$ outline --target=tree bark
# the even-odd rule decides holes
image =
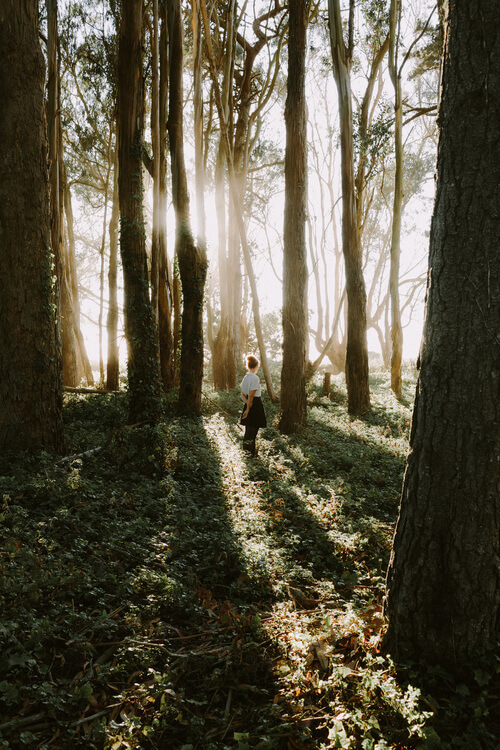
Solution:
[[[153,10],[151,44],[151,63],[152,71],[151,94],[151,133],[153,160],[153,207],[151,253],[151,301],[156,328],[159,321],[159,224],[161,205],[160,192],[160,124],[159,98],[160,94],[159,87],[159,17],[158,0],[153,0]]]
[[[160,29],[159,52],[160,73],[159,78],[159,200],[158,235],[158,330],[161,378],[164,392],[169,391],[175,385],[175,369],[174,358],[175,354],[172,329],[173,293],[172,280],[167,251],[167,131],[168,85],[169,70],[168,61],[168,37],[167,16],[166,5],[162,3],[160,14]]]
[[[391,304],[391,388],[398,399],[402,396],[402,377],[401,373],[403,342],[399,293],[401,220],[403,196],[403,148],[402,135],[403,121],[401,75],[398,69],[397,46],[398,39],[397,30],[401,9],[400,0],[391,0],[390,11],[390,31],[389,70],[394,89],[394,102],[395,124],[394,142],[395,156],[395,172],[391,248],[391,256],[389,288]]]
[[[104,304],[105,268],[105,259],[106,237],[108,229],[107,224],[109,194],[110,178],[113,167],[113,161],[111,153],[113,135],[111,125],[110,126],[108,135],[106,176],[104,182],[104,207],[102,231],[102,236],[100,252],[100,269],[99,280],[100,284],[98,325],[99,333],[99,365],[100,381],[101,387],[104,387],[105,378],[104,369],[103,342]]]
[[[65,165],[61,155],[61,161],[62,187],[64,208],[64,212],[66,217],[67,241],[66,251],[64,261],[64,265],[67,271],[69,287],[71,295],[73,313],[74,331],[78,346],[79,358],[82,364],[84,374],[88,386],[94,386],[94,377],[80,326],[80,312],[78,282],[76,265],[73,212],[72,208],[71,189],[68,183]]]
[[[339,0],[329,0],[329,19],[333,65],[338,94],[341,144],[342,202],[343,209],[342,224],[342,245],[345,264],[347,299],[346,381],[348,396],[348,411],[352,414],[362,414],[370,408],[368,353],[366,330],[366,292],[362,269],[362,256],[357,224],[353,147],[353,128],[352,99],[350,75],[352,48],[344,44]],[[352,28],[348,36],[352,38]]]
[[[119,384],[119,359],[118,336],[118,311],[117,276],[119,213],[118,170],[118,144],[115,143],[113,174],[113,192],[111,216],[109,226],[109,254],[108,277],[108,311],[106,324],[107,328],[107,357],[106,380],[106,389],[110,391],[118,390]]]
[[[2,177],[0,183],[0,334],[0,450],[28,451],[41,449],[63,451],[62,388],[59,330],[56,325],[57,289],[54,284],[54,258],[51,251],[50,209],[44,93],[45,64],[38,38],[38,3],[34,0],[19,3],[15,0],[4,0],[0,9],[0,34],[2,53],[0,57],[0,89],[2,93],[2,106],[0,110],[0,173]]]
[[[142,136],[144,113],[144,97],[142,75],[142,23],[143,5],[142,0],[131,0],[123,4],[120,27],[118,66],[118,126],[120,230],[120,248],[123,268],[124,286],[125,328],[128,350],[129,417],[133,423],[143,420],[156,421],[160,418],[161,405],[158,356],[152,307],[149,296],[148,274],[142,201],[143,195],[142,170]]]
[[[203,371],[203,300],[207,266],[205,249],[196,246],[191,232],[189,210],[189,201],[183,147],[183,92],[182,87],[183,35],[180,0],[168,0],[167,7],[170,55],[169,64],[170,74],[168,128],[171,159],[173,200],[176,216],[176,250],[182,287],[183,303],[181,342],[179,405],[183,411],[196,415],[201,415],[201,402]]]
[[[285,165],[284,249],[283,264],[283,359],[281,377],[281,407],[280,430],[286,434],[291,434],[305,424],[307,417],[306,383],[306,359],[308,330],[307,321],[307,273],[305,232],[307,195],[307,129],[305,83],[306,38],[308,17],[307,4],[300,0],[289,0],[289,29],[287,95],[285,110],[286,136]]]
[[[229,222],[226,218],[225,159],[224,135],[221,131],[215,167],[215,193],[218,233],[218,254],[220,305],[220,325],[214,341],[212,367],[214,388],[228,390],[235,386],[236,382],[237,359],[232,345],[233,323],[233,290],[230,269],[230,258],[234,251],[234,233],[231,237]],[[229,123],[230,105],[234,65],[235,43],[235,25],[234,12],[235,0],[230,0],[227,5],[227,12],[225,18],[225,46],[223,64],[223,74],[221,98],[225,121]],[[228,244],[233,240],[233,245]]]
[[[386,610],[389,624],[384,646],[398,661],[423,658],[458,673],[472,669],[474,654],[488,647],[498,636],[500,605],[500,510],[499,473],[500,407],[499,403],[500,343],[498,338],[500,273],[498,196],[500,187],[500,122],[498,106],[500,99],[500,7],[496,0],[472,0],[468,4],[450,0],[441,92],[436,195],[431,229],[427,306],[421,353],[421,363],[400,512],[388,574]]]

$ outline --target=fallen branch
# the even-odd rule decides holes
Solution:
[[[8,730],[13,730],[28,726],[35,724],[41,720],[46,718],[46,711],[24,717],[12,720],[0,725],[0,732]]]
[[[102,450],[101,446],[88,450],[84,452],[67,456],[61,459],[58,463],[63,463],[90,456]]]

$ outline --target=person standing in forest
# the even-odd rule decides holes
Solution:
[[[256,438],[259,428],[267,426],[266,416],[262,402],[260,381],[257,373],[259,366],[259,361],[254,355],[247,355],[246,360],[247,373],[241,383],[241,397],[245,405],[241,419],[241,424],[245,426],[245,431],[243,441],[243,448],[253,456],[256,456]]]

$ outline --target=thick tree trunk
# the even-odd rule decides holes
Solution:
[[[189,200],[183,150],[183,95],[182,84],[183,38],[180,0],[169,0],[167,5],[170,53],[170,76],[168,128],[171,158],[173,201],[176,214],[176,250],[182,287],[183,301],[180,372],[179,405],[185,412],[197,415],[201,415],[201,404],[203,369],[203,302],[207,265],[205,249],[196,246],[191,232],[189,212]]]
[[[148,275],[142,202],[142,135],[144,108],[141,53],[143,0],[130,0],[122,6],[119,42],[118,73],[118,127],[120,227],[120,247],[123,269],[124,286],[125,328],[128,350],[129,417],[134,422],[145,420],[156,421],[160,415],[161,405],[158,354],[153,316],[148,287]]]
[[[286,136],[283,283],[283,360],[281,376],[281,407],[280,430],[286,434],[292,433],[305,424],[307,416],[306,383],[306,359],[308,328],[307,323],[307,274],[305,233],[307,194],[307,128],[305,86],[305,70],[307,17],[307,4],[300,0],[289,0],[289,30],[287,96],[285,110]]]
[[[338,94],[340,121],[342,189],[342,244],[345,263],[347,302],[346,382],[348,395],[348,411],[352,414],[362,414],[370,408],[368,353],[366,330],[366,292],[362,269],[362,256],[357,227],[357,220],[353,149],[353,123],[350,72],[350,59],[351,51],[346,49],[343,39],[339,0],[329,0],[329,14],[333,65]]]
[[[109,226],[109,255],[108,278],[108,311],[106,324],[107,328],[107,357],[106,380],[106,389],[110,391],[117,390],[119,386],[119,359],[118,336],[118,307],[117,284],[118,239],[119,219],[118,163],[118,147],[115,143],[113,178],[113,192],[111,216]]]
[[[384,646],[397,660],[420,659],[438,663],[455,672],[466,670],[474,655],[498,638],[500,607],[500,506],[498,449],[500,437],[499,385],[500,369],[500,343],[498,337],[500,272],[498,199],[500,186],[500,34],[500,6],[496,0],[450,1],[440,106],[436,196],[431,230],[427,308],[421,354],[421,362],[401,507],[388,574],[386,612],[390,621]]]
[[[0,110],[0,228],[0,397],[0,450],[62,450],[63,440],[62,409],[62,381],[60,367],[60,344],[55,315],[58,306],[53,282],[54,262],[51,250],[49,194],[44,88],[45,65],[38,37],[38,3],[34,0],[5,0],[0,7],[0,35],[2,52],[0,56],[0,89],[2,93],[2,106]]]

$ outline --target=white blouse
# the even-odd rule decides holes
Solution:
[[[241,383],[241,390],[247,397],[250,391],[256,391],[255,396],[257,397],[261,397],[261,389],[259,377],[254,373],[247,373],[243,379]]]

